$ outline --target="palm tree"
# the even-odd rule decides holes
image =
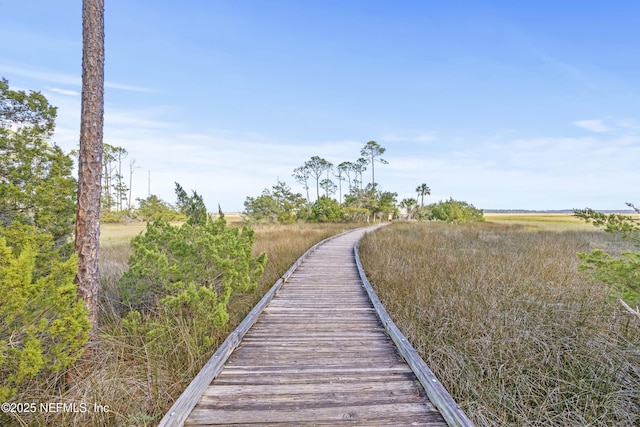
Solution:
[[[430,195],[431,191],[429,187],[428,187],[426,183],[422,183],[415,190],[421,198],[421,207],[424,207],[424,196],[426,195]]]
[[[414,211],[414,209],[417,205],[417,201],[413,198],[406,198],[401,201],[400,206],[402,208],[403,208],[407,210],[407,215],[408,219],[411,219],[413,215]]]

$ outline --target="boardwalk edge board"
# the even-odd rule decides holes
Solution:
[[[275,283],[231,334],[227,338],[174,403],[159,423],[157,427],[182,427],[185,421],[209,385],[220,373],[231,354],[240,344],[245,334],[257,320],[260,315],[282,286],[302,262],[306,258],[321,245],[329,241],[356,230],[352,229],[329,237],[317,243],[311,247],[300,257],[292,265]]]
[[[449,426],[473,427],[474,425],[455,401],[408,340],[396,326],[383,306],[368,280],[358,254],[358,241],[353,248],[358,271],[364,287],[375,310],[387,333],[396,345],[400,354],[410,367],[424,388],[428,397],[441,414]]]

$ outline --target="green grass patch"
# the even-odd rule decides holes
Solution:
[[[594,230],[593,226],[573,216],[573,214],[564,214],[560,213],[556,214],[546,213],[524,213],[513,214],[492,213],[484,215],[486,221],[498,224],[519,225],[523,226],[526,230],[533,231],[561,231]]]

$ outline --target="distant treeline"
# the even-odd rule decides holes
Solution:
[[[572,209],[552,210],[537,210],[515,209],[483,209],[485,213],[489,214],[494,213],[516,214],[520,213],[525,214],[533,214],[537,213],[544,214],[572,214],[576,211]],[[635,211],[627,209],[629,210],[600,210],[598,211],[607,214],[623,214],[627,215],[636,213]]]

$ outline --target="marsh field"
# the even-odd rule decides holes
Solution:
[[[599,248],[616,253],[629,248],[625,241],[581,223],[567,215],[487,215],[487,222],[459,226],[441,223],[395,223],[365,237],[360,244],[360,254],[369,279],[393,319],[456,400],[477,426],[640,426],[640,322],[624,311],[608,293],[608,289],[579,271],[577,253]]]
[[[600,248],[616,253],[629,248],[625,242],[585,224],[568,215],[487,215],[486,223],[460,224],[397,222],[368,235],[360,242],[360,254],[369,278],[392,318],[477,426],[640,426],[640,322],[622,310],[609,295],[606,287],[578,271],[578,253]],[[117,281],[127,268],[130,238],[144,230],[143,224],[104,225],[102,229],[101,264],[100,336],[97,350],[93,352],[91,373],[71,373],[84,378],[64,393],[51,384],[48,389],[39,384],[20,398],[31,401],[88,402],[110,407],[108,412],[87,414],[39,413],[21,420],[29,425],[154,426],[212,354],[196,354],[186,343],[189,330],[177,330],[146,345],[126,328],[119,316]],[[358,225],[350,224],[296,224],[288,225],[255,225],[255,253],[266,252],[269,260],[256,292],[233,296],[229,307],[231,322],[216,338],[218,346],[271,286],[307,248],[321,239]],[[227,217],[230,224],[240,225],[237,218]]]

